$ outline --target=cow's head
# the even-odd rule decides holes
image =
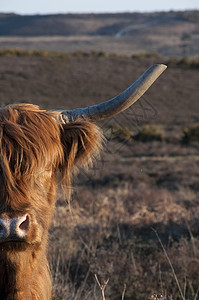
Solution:
[[[126,109],[144,94],[144,93],[165,69],[165,65],[154,65],[148,70],[131,86],[121,94],[113,99],[101,104],[85,108],[77,109],[70,111],[62,111],[48,112],[33,105],[23,104],[8,106],[0,110],[0,250],[11,250],[16,249],[21,250],[25,248],[40,247],[42,240],[46,244],[47,238],[47,233],[54,209],[57,184],[57,174],[60,170],[62,183],[70,187],[72,172],[78,163],[85,165],[92,161],[92,157],[98,152],[101,144],[101,135],[98,127],[93,122],[116,114]]]

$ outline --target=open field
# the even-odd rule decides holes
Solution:
[[[172,271],[155,232],[157,232],[167,252],[177,276],[184,299],[198,299],[199,257],[199,141],[195,140],[189,143],[183,143],[184,128],[189,128],[199,121],[198,81],[199,69],[197,65],[193,68],[185,64],[180,66],[171,62],[168,69],[132,109],[99,124],[107,138],[103,153],[91,170],[87,171],[80,170],[78,177],[74,182],[71,212],[60,190],[58,197],[57,207],[50,233],[49,254],[54,282],[54,300],[82,300],[101,299],[101,293],[94,276],[96,273],[101,283],[110,278],[105,291],[106,299],[117,300],[121,299],[125,289],[125,300],[150,299],[183,299],[178,288]],[[27,55],[0,56],[0,105],[16,102],[30,102],[48,109],[72,108],[94,104],[110,99],[134,82],[152,63],[167,62],[157,57],[129,57],[91,55],[45,56]],[[148,124],[147,136],[141,138],[136,134],[143,133],[143,127]],[[152,294],[163,295],[163,297],[151,298]],[[151,139],[152,127],[156,132]]]
[[[34,49],[39,50],[57,51],[66,52],[73,52],[80,49],[85,52],[98,51],[99,49],[107,53],[115,53],[130,56],[134,54],[145,53],[157,53],[160,55],[168,57],[171,56],[197,56],[199,52],[199,33],[192,34],[193,28],[189,28],[184,27],[185,36],[187,31],[192,33],[187,33],[188,38],[184,42],[183,33],[170,32],[170,25],[169,25],[165,33],[153,31],[149,33],[147,29],[146,33],[143,29],[138,31],[132,36],[99,36],[101,35],[93,36],[56,36],[50,37],[46,36],[32,37],[0,37],[0,45],[4,48],[18,48],[26,50]],[[167,37],[169,31],[171,36]]]
[[[149,53],[155,53],[164,56],[197,56],[199,52],[199,11],[194,11],[143,13],[99,14],[77,14],[55,15],[45,15],[23,16],[12,14],[0,14],[0,44],[1,48],[18,48],[26,50],[31,50],[29,49],[69,52],[73,52],[81,49],[83,52],[99,51],[103,51],[107,53],[113,53],[131,56],[131,55],[144,52]]]

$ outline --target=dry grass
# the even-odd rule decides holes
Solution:
[[[164,295],[165,299],[179,299],[179,288],[173,284],[173,276],[164,253],[159,244],[157,237],[153,234],[152,227],[157,231],[175,270],[181,287],[187,298],[194,298],[197,292],[198,260],[199,254],[198,250],[199,242],[197,235],[197,217],[199,212],[194,205],[194,195],[192,195],[192,201],[193,208],[186,209],[183,203],[182,194],[186,198],[187,193],[182,191],[171,193],[165,190],[150,190],[146,192],[140,188],[136,190],[128,186],[122,188],[92,191],[88,192],[82,186],[78,193],[72,207],[73,217],[63,209],[65,216],[60,219],[60,209],[58,209],[59,218],[54,218],[60,222],[62,226],[55,223],[52,232],[56,232],[56,246],[53,253],[60,249],[64,258],[60,265],[62,266],[58,276],[59,280],[64,276],[63,287],[73,287],[73,293],[79,293],[80,299],[84,298],[89,291],[91,299],[99,299],[100,295],[96,296],[96,285],[94,273],[100,278],[100,282],[105,282],[109,278],[109,283],[106,288],[106,299],[121,299],[123,287],[126,283],[125,299],[146,299],[155,292]],[[62,294],[62,299],[78,299],[70,294],[66,297]],[[56,288],[55,298],[59,295]],[[64,265],[67,271],[62,272]],[[87,199],[82,199],[81,194]],[[63,220],[66,221],[63,227]]]
[[[198,223],[199,210],[198,201],[198,162],[193,154],[197,154],[198,144],[194,142],[185,147],[181,143],[181,131],[177,139],[169,139],[169,134],[165,131],[167,137],[166,141],[124,143],[121,138],[117,139],[113,136],[113,140],[109,142],[103,159],[106,163],[102,164],[101,168],[92,170],[87,174],[81,173],[74,189],[74,201],[72,201],[72,216],[67,209],[65,203],[60,197],[52,229],[52,248],[56,239],[56,247],[50,250],[55,253],[60,248],[65,261],[62,266],[66,265],[67,273],[65,285],[73,287],[76,292],[81,288],[81,298],[101,299],[100,289],[96,289],[95,273],[100,283],[104,283],[109,279],[104,295],[105,299],[121,300],[124,286],[126,286],[124,299],[153,299],[176,300],[183,295],[184,299],[197,299],[198,289],[199,252]],[[109,147],[114,150],[118,142],[122,147],[120,151],[120,162],[116,154],[110,156]],[[175,272],[178,284],[174,284],[174,274],[170,267],[170,264]],[[160,243],[152,228],[157,232],[162,245]],[[69,299],[74,297],[70,295],[59,299]],[[157,160],[157,155],[163,159]],[[62,278],[63,272],[58,276]],[[186,161],[189,156],[190,162]],[[176,159],[180,157],[186,159]],[[87,297],[85,293],[90,293]]]

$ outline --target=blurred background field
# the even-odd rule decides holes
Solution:
[[[101,292],[94,275],[103,283],[109,279],[105,292],[106,299],[119,300],[125,293],[125,299],[184,299],[198,299],[199,257],[199,125],[199,95],[198,91],[199,67],[198,51],[199,43],[199,11],[195,11],[141,14],[77,15],[34,17],[0,14],[0,99],[1,105],[17,102],[25,102],[37,104],[46,109],[56,109],[81,107],[108,100],[125,89],[143,73],[152,63],[167,63],[168,69],[139,101],[129,110],[99,124],[107,139],[100,157],[89,171],[81,170],[73,185],[73,194],[70,211],[66,200],[60,190],[58,194],[57,208],[50,231],[49,244],[49,256],[54,282],[54,300],[101,299]],[[164,252],[155,232],[157,232],[167,252],[181,287],[181,295]],[[51,24],[56,24],[54,33],[50,31]],[[12,26],[5,25],[12,21]]]
[[[126,55],[139,54],[143,52],[148,53],[153,53],[165,56],[197,56],[199,52],[199,13],[197,9],[192,11],[175,11],[165,12],[143,13],[82,14],[33,15],[31,16],[11,14],[0,14],[0,43],[2,48],[11,48],[15,47],[26,50],[43,50],[69,52],[74,52],[80,50],[85,52],[98,51],[103,51],[109,54],[112,53],[121,55]]]

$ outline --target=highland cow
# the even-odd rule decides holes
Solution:
[[[52,296],[52,289],[51,276],[46,255],[46,251],[48,236],[48,231],[55,207],[58,178],[56,174],[60,173],[63,186],[70,187],[73,172],[78,163],[84,166],[89,164],[101,147],[102,136],[99,129],[93,122],[116,114],[127,108],[140,98],[163,71],[166,67],[162,65],[154,65],[148,70],[130,87],[120,95],[104,103],[89,107],[70,111],[52,112],[45,111],[34,105],[26,104],[19,104],[7,106],[0,110],[0,189],[1,193],[0,210],[0,300],[50,300]]]

